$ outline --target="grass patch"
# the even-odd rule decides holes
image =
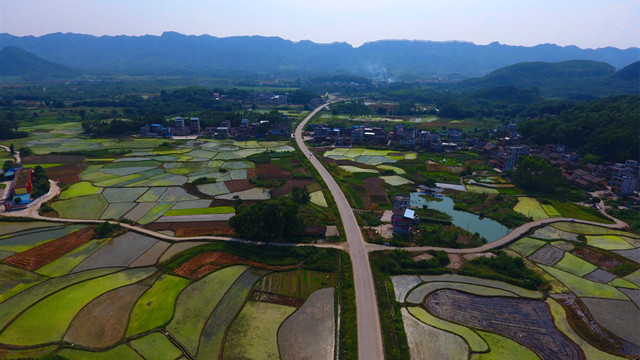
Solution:
[[[472,352],[485,352],[489,351],[489,347],[485,340],[472,330],[470,328],[454,323],[435,317],[420,307],[407,307],[407,309],[411,315],[424,323],[434,327],[460,336],[467,342]]]
[[[173,315],[175,299],[178,295],[190,282],[186,279],[165,274],[158,279],[149,290],[146,291],[137,301],[132,310],[126,334],[132,336],[141,333],[166,325]]]
[[[235,208],[228,206],[221,206],[219,207],[200,208],[188,209],[184,209],[170,210],[165,213],[164,212],[164,216],[173,216],[194,215],[217,214],[224,214],[235,213]]]
[[[328,207],[328,205],[323,193],[320,189],[319,191],[315,191],[310,193],[310,201],[315,204],[322,207]]]
[[[59,291],[36,304],[20,315],[0,336],[0,342],[7,344],[30,346],[61,340],[74,317],[85,305],[98,296],[110,290],[139,281],[151,275],[156,269],[151,267],[127,270],[77,284],[63,290]]]
[[[61,193],[59,197],[61,199],[69,199],[84,196],[98,194],[101,190],[101,188],[93,186],[90,182],[79,182],[72,185],[66,190]]]
[[[313,271],[303,269],[299,270],[282,272],[276,272],[263,277],[256,285],[257,290],[269,293],[293,297],[300,299],[306,299],[310,294],[318,289],[326,287],[334,286],[334,277],[332,273]]]
[[[287,306],[258,302],[250,302],[246,303],[244,307],[235,320],[229,330],[224,346],[223,359],[278,359],[279,357],[277,336],[279,327],[282,322],[296,310],[296,308]]]

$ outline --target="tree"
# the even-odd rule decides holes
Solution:
[[[298,216],[298,205],[286,198],[280,198],[273,200],[263,201],[257,202],[249,206],[244,207],[233,217],[229,221],[230,225],[238,235],[252,240],[261,241],[276,242],[282,240],[290,240],[303,229],[303,224],[301,220]]]
[[[19,149],[20,155],[22,157],[27,157],[32,155],[33,153],[33,151],[29,148],[25,146],[24,146]]]
[[[310,199],[310,195],[308,190],[306,186],[305,186],[301,188],[299,187],[295,187],[292,192],[292,198],[294,202],[301,204],[305,204],[309,203]]]
[[[15,149],[13,144],[12,143],[9,147],[10,153],[12,155],[16,154],[15,153]]]
[[[526,190],[530,190],[539,191],[545,193],[555,193],[560,191],[566,184],[559,168],[552,166],[549,160],[544,159],[540,157],[528,156],[520,156],[516,162],[512,177],[512,181],[518,186]]]
[[[43,167],[38,165],[34,170],[32,184],[32,198],[37,198],[49,192],[50,186],[49,180],[47,175]]]
[[[3,163],[2,170],[5,172],[13,167],[13,161],[11,160],[7,160]]]

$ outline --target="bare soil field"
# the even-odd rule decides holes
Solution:
[[[529,256],[529,259],[536,262],[536,263],[540,263],[545,265],[552,266],[559,262],[563,258],[564,254],[563,250],[552,246],[548,244],[546,245]]]
[[[23,163],[28,164],[76,164],[83,163],[86,157],[82,155],[60,155],[50,154],[48,155],[38,155],[27,157],[22,158]]]
[[[1,262],[13,265],[23,269],[34,270],[39,268],[53,261],[63,255],[73,250],[89,241],[94,235],[93,227],[87,227],[54,240],[35,247],[7,258]]]
[[[251,300],[258,302],[263,302],[294,307],[298,308],[303,305],[304,301],[300,299],[293,297],[268,293],[257,290],[253,292]]]
[[[371,177],[364,180],[364,184],[367,191],[371,197],[373,202],[388,202],[387,194],[383,187],[384,181],[377,177]]]
[[[74,184],[80,181],[78,174],[82,171],[82,166],[77,163],[64,164],[66,165],[57,166],[45,169],[45,171],[50,179],[51,179],[70,185]]]
[[[235,264],[242,264],[257,268],[272,270],[281,270],[294,268],[296,265],[286,266],[274,266],[262,264],[257,262],[245,259],[234,255],[216,251],[201,254],[194,257],[184,263],[173,271],[175,274],[193,279],[198,279],[224,266]]]
[[[582,248],[576,249],[571,253],[599,267],[604,269],[609,270],[618,266],[622,264],[622,262],[612,257],[594,250],[584,247]]]
[[[257,177],[261,178],[278,179],[290,179],[292,175],[290,171],[269,163],[264,164],[257,164]]]
[[[248,179],[240,179],[238,180],[229,180],[224,182],[225,185],[229,191],[231,193],[248,190],[253,188],[253,186],[249,181]]]
[[[65,340],[80,345],[93,348],[103,348],[113,345],[123,337],[125,333],[130,312],[137,300],[148,287],[136,284],[125,286],[106,293],[94,299],[78,313],[70,325],[65,336]]]
[[[293,189],[297,187],[301,188],[305,186],[308,186],[316,182],[312,179],[291,179],[286,182],[283,186],[277,189],[272,191],[272,196],[276,197],[279,196],[285,195],[293,191]]]
[[[233,234],[234,232],[230,226],[228,221],[217,221],[213,222],[182,222],[152,223],[145,225],[144,227],[151,230],[170,230],[174,232],[176,236],[182,237],[203,235],[208,234],[216,235],[221,234]]]
[[[454,334],[430,326],[418,320],[408,312],[406,308],[402,308],[401,310],[411,357],[412,360],[429,360],[433,359],[446,360],[464,360],[468,359],[469,348],[466,342],[460,337]]]
[[[623,300],[592,298],[581,298],[596,321],[614,334],[627,341],[637,346],[640,346],[640,333],[638,330],[638,324],[640,324],[640,311],[633,302]]]
[[[520,343],[533,351],[543,359],[582,359],[583,355],[579,347],[556,328],[552,317],[546,304],[542,301],[512,298],[477,296],[454,290],[440,290],[429,295],[425,301],[425,306],[429,312],[443,319],[464,325],[489,331],[509,338]]]
[[[116,266],[127,266],[159,241],[156,239],[143,235],[132,232],[129,232],[115,238],[88,257],[71,271],[76,272],[94,268]]]

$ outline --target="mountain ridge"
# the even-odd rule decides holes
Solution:
[[[578,59],[608,62],[618,69],[640,59],[640,48],[619,49],[611,47],[596,49],[581,49],[575,46],[561,46],[550,44],[543,44],[532,47],[506,45],[496,42],[486,45],[478,45],[468,42],[453,41],[441,42],[426,40],[381,40],[365,43],[357,47],[344,42],[321,44],[306,40],[296,42],[275,36],[249,36],[217,37],[210,35],[184,35],[170,30],[160,35],[125,36],[98,36],[69,33],[54,33],[37,37],[31,36],[18,37],[8,34],[0,34],[0,48],[10,45],[19,47],[50,61],[55,62],[87,72],[135,74],[163,74],[183,71],[198,74],[252,73],[257,74],[308,75],[344,73],[367,76],[381,80],[398,79],[428,79],[434,76],[442,78],[455,74],[464,77],[483,76],[499,68],[521,62],[539,61],[554,62]]]

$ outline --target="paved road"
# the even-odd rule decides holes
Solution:
[[[302,130],[305,125],[325,104],[315,109],[300,123],[295,132],[296,143],[303,153],[317,170],[327,185],[337,205],[344,227],[350,251],[350,256],[353,267],[357,312],[358,350],[359,360],[371,360],[384,359],[384,354],[376,295],[375,294],[373,278],[369,262],[367,249],[355,216],[344,194],[334,179],[316,158],[312,154],[304,143],[302,136]]]

